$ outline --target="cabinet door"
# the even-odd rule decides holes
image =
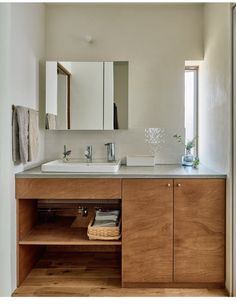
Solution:
[[[219,283],[224,282],[225,246],[225,180],[221,179],[182,179],[174,181],[174,282],[180,282]]]
[[[123,181],[122,220],[122,278],[123,284],[132,282],[138,283],[172,282],[173,264],[173,180],[163,179],[159,180],[155,179],[128,179]]]

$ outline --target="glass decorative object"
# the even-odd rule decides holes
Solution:
[[[194,158],[195,157],[191,154],[191,150],[186,150],[185,156],[184,154],[182,157],[182,165],[185,166],[193,166]]]
[[[165,138],[166,134],[165,129],[161,128],[146,128],[144,133],[145,135],[145,141],[149,146],[151,154],[155,156],[155,158],[156,158],[158,151],[163,143],[165,143]]]
[[[191,140],[187,140],[187,143],[185,144],[184,140],[183,140],[181,135],[176,134],[173,136],[178,142],[179,143],[185,145],[185,155],[182,156],[182,165],[185,166],[192,167],[194,163],[195,158],[194,157],[191,152],[192,148],[194,148],[196,143],[197,137],[195,137]],[[199,162],[198,163],[199,165]]]

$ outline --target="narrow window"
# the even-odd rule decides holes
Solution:
[[[186,67],[185,70],[185,138],[186,142],[193,139],[194,137],[198,138],[198,67]],[[196,140],[196,146],[193,150],[193,152],[197,157],[198,153],[198,140]]]

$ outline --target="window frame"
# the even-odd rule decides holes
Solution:
[[[185,66],[185,73],[188,71],[194,72],[194,131],[196,138],[196,145],[194,151],[195,156],[198,157],[199,155],[199,114],[199,66]]]

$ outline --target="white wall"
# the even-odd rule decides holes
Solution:
[[[0,39],[1,43],[0,52],[0,64],[1,68],[0,81],[1,85],[0,96],[0,128],[1,132],[0,141],[0,190],[0,255],[0,296],[5,296],[11,294],[11,226],[11,203],[11,189],[11,163],[9,158],[10,146],[11,142],[10,125],[11,119],[9,101],[9,89],[10,85],[9,78],[9,70],[8,65],[10,58],[10,46],[11,16],[10,5],[1,3],[0,6]]]
[[[200,151],[201,161],[207,164],[211,167],[223,172],[227,172],[229,167],[230,129],[230,103],[229,101],[231,96],[230,85],[231,59],[230,55],[231,51],[230,37],[231,33],[230,14],[230,4],[210,4],[205,6],[204,15],[205,24],[204,31],[204,60],[200,68],[200,92],[199,113]]]
[[[14,174],[40,162],[44,159],[44,132],[41,128],[40,137],[40,149],[38,159],[35,163],[31,163],[25,166],[22,165],[14,166],[12,162],[11,149],[11,104],[20,105],[36,109],[41,108],[40,103],[44,98],[41,93],[41,89],[40,76],[41,72],[40,60],[44,59],[45,47],[45,43],[44,39],[45,33],[45,6],[41,4],[1,4],[0,9],[0,22],[3,23],[3,31],[1,31],[1,46],[3,45],[4,54],[0,56],[0,60],[4,60],[2,65],[7,77],[5,80],[5,88],[1,97],[0,122],[1,126],[0,130],[1,134],[0,139],[0,184],[1,189],[0,214],[0,250],[1,254],[0,263],[0,296],[8,296],[16,288],[16,241],[15,237],[16,225],[15,194],[14,190],[15,180]],[[41,121],[41,126],[43,125],[43,121]]]
[[[231,138],[232,134],[231,121],[231,15],[230,4],[206,4],[204,10],[204,60],[200,67],[199,117],[199,148],[200,159],[202,163],[218,171],[227,173],[229,177],[227,181],[227,204],[226,211],[227,215],[226,240],[227,254],[226,269],[227,267],[226,280],[227,289],[231,291],[232,260],[232,256],[231,252],[232,248],[231,240],[232,236],[232,221],[231,217],[232,211],[232,205],[230,179],[231,175]]]
[[[168,129],[168,137],[165,144],[159,154],[159,162],[175,163],[180,161],[180,157],[183,151],[173,140],[172,135],[178,132],[184,134],[184,60],[198,60],[203,58],[202,15],[203,6],[199,4],[117,4],[75,4],[61,5],[49,4],[47,8],[46,19],[46,52],[47,60],[87,61],[92,60],[99,61],[129,61],[129,126],[130,130],[126,131],[104,132],[105,133],[79,131],[61,132],[50,131],[46,132],[46,159],[52,159],[60,156],[64,143],[71,147],[75,157],[82,151],[87,143],[94,144],[94,156],[105,156],[105,149],[101,144],[108,140],[114,140],[118,147],[118,156],[122,157],[128,154],[139,154],[147,152],[147,148],[144,144],[144,128],[151,127],[163,127]],[[93,43],[86,43],[84,39],[85,35],[91,35],[94,41]]]

